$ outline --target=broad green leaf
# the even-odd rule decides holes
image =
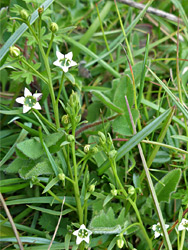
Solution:
[[[43,160],[45,161],[38,162],[36,165],[34,162],[29,164],[29,167],[28,165],[24,166],[19,170],[19,175],[20,173],[21,178],[28,179],[32,178],[34,176],[47,175],[53,174],[53,172],[48,160]]]
[[[161,150],[159,150],[156,155],[153,161],[153,163],[155,163],[162,164],[170,161],[171,159],[171,158],[169,153]]]
[[[170,197],[172,193],[172,192],[176,191],[176,189],[180,180],[181,176],[181,170],[179,169],[175,169],[166,174],[155,186],[155,189],[158,199],[159,202],[165,201],[163,202],[168,202],[170,201]],[[162,185],[163,184],[165,185]]]
[[[6,226],[2,225],[0,227],[0,237],[13,236],[14,236],[14,231],[12,230],[13,229]]]

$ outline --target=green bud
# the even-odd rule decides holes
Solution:
[[[52,33],[56,33],[58,30],[59,29],[57,24],[54,22],[52,22],[50,26],[50,31],[51,29]]]
[[[121,238],[119,238],[116,242],[116,243],[119,249],[120,247],[120,249],[123,248],[124,244],[124,240]]]
[[[67,139],[69,143],[70,142],[74,142],[75,141],[75,137],[72,135],[68,135]]]
[[[94,146],[91,150],[91,152],[94,154],[98,153],[98,149],[96,145],[95,148]]]
[[[89,186],[89,192],[94,192],[95,190],[95,185],[93,184]]]
[[[104,132],[103,134],[100,130],[98,133],[98,136],[99,134],[101,144],[105,144],[106,142],[106,138],[104,134]]]
[[[90,151],[90,145],[85,145],[84,148],[84,152],[87,153]]]
[[[43,7],[39,7],[38,9],[38,13],[40,17],[41,16],[44,10],[44,8]]]
[[[63,125],[64,124],[66,125],[69,124],[70,120],[69,122],[69,115],[63,115],[61,119]]]
[[[23,8],[20,12],[20,17],[21,15],[22,19],[27,20],[29,16],[28,12],[24,9]]]
[[[20,51],[19,48],[15,47],[16,46],[12,46],[9,48],[10,54],[12,57],[18,57],[20,55]]]
[[[135,188],[132,186],[131,185],[128,189],[128,193],[131,195],[133,195],[135,192]]]
[[[65,174],[61,173],[58,175],[59,179],[59,180],[64,181],[65,179]]]
[[[111,192],[111,193],[113,196],[117,196],[118,193],[116,189],[112,189]]]
[[[81,115],[77,115],[79,116],[76,116],[75,120],[78,124],[81,120]]]
[[[116,157],[117,153],[117,151],[115,150],[111,150],[108,155],[109,155],[109,158],[112,159]]]

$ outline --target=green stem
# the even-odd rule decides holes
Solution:
[[[79,223],[82,224],[83,224],[83,213],[81,204],[79,188],[78,183],[78,177],[76,160],[75,147],[75,141],[73,141],[72,143],[71,141],[72,156],[73,160],[74,176],[74,188],[75,196],[77,207],[77,211],[79,218]],[[72,134],[75,138],[75,124],[72,124]]]
[[[54,33],[52,32],[50,43],[49,42],[48,49],[46,55],[46,57],[48,57],[51,49],[54,37]]]
[[[58,130],[59,126],[60,128],[59,117],[59,113],[58,108],[56,104],[55,96],[53,88],[52,80],[51,76],[51,72],[49,64],[48,58],[45,54],[44,50],[41,43],[41,39],[38,39],[38,38],[35,32],[29,22],[27,24],[29,28],[36,40],[38,44],[39,48],[40,51],[43,58],[43,59],[47,73],[48,77],[48,86],[52,102],[53,110],[54,110],[55,122]]]
[[[56,100],[56,105],[58,105],[59,100],[62,89],[64,80],[64,77],[65,75],[63,71],[61,81],[59,88],[58,94]]]
[[[60,202],[61,204],[62,202],[63,201],[50,190],[46,191],[56,200]],[[76,208],[67,203],[63,203],[68,207],[69,207],[74,211],[76,211]],[[46,187],[42,184],[38,182],[38,183],[35,184],[43,188],[44,190],[45,188]]]
[[[138,209],[135,202],[134,203],[130,197],[127,197],[128,195],[121,182],[117,173],[116,167],[116,163],[115,159],[112,160],[110,160],[111,165],[113,172],[115,178],[117,182],[119,187],[126,198],[132,206],[136,214],[140,224],[140,226],[146,239],[151,250],[152,250],[152,243],[150,239],[149,238],[144,226]]]
[[[22,57],[20,57],[20,61],[23,63],[29,68],[42,80],[47,84],[48,84],[48,82],[46,78],[42,75],[34,68],[33,68],[31,64],[30,64]]]

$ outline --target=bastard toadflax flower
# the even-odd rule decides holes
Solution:
[[[40,110],[41,108],[41,107],[38,101],[39,101],[42,96],[42,94],[40,93],[36,93],[32,95],[32,94],[26,87],[24,90],[24,95],[25,96],[16,98],[16,102],[22,104],[23,106],[23,113],[26,113],[27,112],[32,108]]]
[[[178,227],[178,231],[181,231],[186,229],[188,232],[188,219],[187,221],[184,217]]]
[[[156,223],[158,224],[154,224],[152,227],[153,232],[154,230],[154,235],[155,237],[153,238],[157,238],[161,235],[163,235],[162,230],[160,224],[161,223]],[[170,226],[166,224],[165,224],[166,229]]]
[[[76,66],[77,64],[76,62],[72,60],[73,54],[72,52],[68,52],[70,53],[63,55],[65,54],[63,54],[58,51],[56,51],[56,55],[58,59],[54,62],[52,63],[55,65],[61,68],[62,68],[62,69],[65,73],[68,72],[68,69],[73,66]]]
[[[84,242],[89,243],[89,238],[92,233],[91,231],[86,228],[84,224],[82,224],[79,229],[73,232],[73,235],[77,236],[76,243],[78,246],[82,241],[86,241]]]

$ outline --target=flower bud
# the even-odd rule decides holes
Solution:
[[[61,119],[62,123],[63,124],[67,125],[70,121],[69,120],[69,115],[63,115]]]
[[[105,144],[106,142],[106,138],[104,134],[104,132],[103,134],[100,130],[98,133],[98,136],[99,134],[101,144]]]
[[[117,239],[116,243],[119,249],[120,247],[120,249],[123,248],[124,244],[124,240],[122,238],[118,238],[120,239]]]
[[[27,11],[24,9],[23,8],[20,12],[20,17],[21,15],[22,19],[27,20],[29,15]]]
[[[113,196],[117,196],[117,192],[118,193],[116,189],[112,189],[111,192],[111,193]]]
[[[41,16],[44,10],[44,7],[40,7],[39,6],[38,11],[39,16]]]
[[[59,29],[57,24],[54,22],[52,22],[50,26],[50,31],[51,29],[52,33],[56,33],[58,30]]]
[[[91,150],[91,153],[95,154],[98,153],[98,149],[96,145],[95,148],[94,146]]]
[[[131,185],[128,189],[128,193],[131,195],[133,195],[135,192],[135,188],[132,186]]]
[[[89,192],[94,192],[95,190],[95,185],[93,184],[89,186]]]
[[[12,57],[18,57],[20,55],[20,51],[19,48],[15,47],[16,46],[12,46],[9,48],[10,54]]]
[[[67,139],[69,143],[70,142],[74,142],[75,141],[75,137],[72,135],[68,135]]]
[[[65,174],[61,173],[58,175],[59,179],[59,180],[64,181],[65,179]]]
[[[112,159],[116,157],[117,153],[117,151],[115,150],[111,150],[108,155],[109,155],[109,158]]]
[[[90,150],[90,145],[86,144],[88,145],[85,145],[84,150],[85,153],[88,153]]]

